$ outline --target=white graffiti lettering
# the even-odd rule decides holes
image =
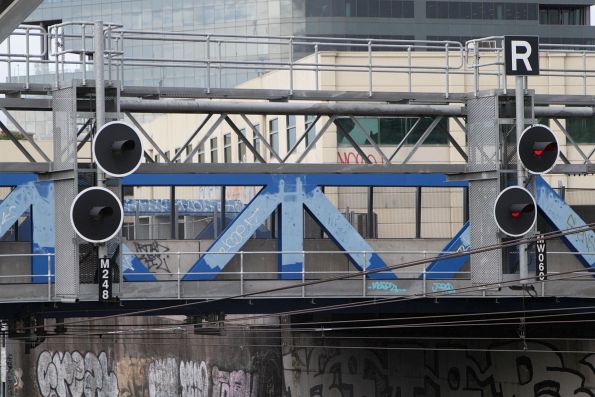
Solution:
[[[181,361],[180,366],[180,370],[179,372],[182,397],[208,397],[209,383],[209,379],[208,370],[205,362],[203,360],[199,363],[191,361],[186,362]]]
[[[178,396],[178,378],[179,376],[177,363],[175,358],[166,358],[168,359],[157,360],[151,363],[149,367],[149,393],[151,397],[161,397]]]
[[[82,354],[76,351],[72,352],[52,352],[44,351],[39,355],[37,365],[37,378],[39,390],[43,397],[53,396],[60,397],[82,397],[117,397],[119,393],[117,377],[109,367],[106,353],[102,352],[97,356],[91,352],[87,352],[83,359]]]

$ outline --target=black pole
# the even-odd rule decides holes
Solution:
[[[415,213],[416,213],[415,220],[415,238],[421,238],[421,227],[422,205],[422,187],[418,186],[417,188],[416,186]]]
[[[374,217],[374,209],[373,190],[373,186],[369,186],[367,192],[367,197],[368,201],[367,206],[367,238],[375,238]]]
[[[224,230],[226,226],[226,211],[225,207],[226,203],[226,188],[225,186],[221,186],[221,196],[220,201],[221,205],[220,220],[221,230]]]

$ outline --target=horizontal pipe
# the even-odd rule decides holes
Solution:
[[[552,107],[536,106],[534,109],[535,117],[550,117],[557,118],[580,117],[593,117],[595,114],[593,107]]]
[[[195,101],[187,100],[146,100],[135,98],[122,98],[120,105],[122,111],[145,113],[216,113],[239,114],[262,114],[327,115],[362,116],[462,116],[466,114],[464,107],[447,105],[415,105],[393,104],[363,103],[313,103],[291,102],[243,102],[199,100]]]

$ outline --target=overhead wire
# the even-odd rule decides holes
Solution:
[[[161,312],[166,309],[176,309],[210,303],[218,302],[247,297],[289,289],[303,287],[325,283],[384,272],[391,270],[396,270],[430,262],[437,260],[444,260],[508,247],[523,243],[533,242],[539,239],[547,240],[573,234],[591,230],[595,224],[591,223],[586,225],[542,234],[534,237],[526,237],[508,241],[499,244],[481,247],[465,251],[412,261],[402,264],[396,265],[392,265],[377,269],[368,270],[356,273],[332,277],[326,279],[310,281],[288,286],[279,287],[270,289],[208,300],[171,305],[157,308],[138,310],[99,317],[75,320],[62,323],[65,325],[84,323],[89,323],[101,320],[137,315]],[[334,308],[342,308],[357,305],[364,306],[364,305],[385,303],[393,298],[389,298],[380,302],[376,301],[370,302],[353,302],[353,304],[333,305],[315,309],[305,309],[309,311],[314,311],[330,310]],[[465,288],[465,289],[472,288],[476,290],[496,285],[503,285],[502,281],[497,283],[486,283]],[[36,328],[36,326],[22,328],[25,329],[31,329]],[[531,281],[535,277],[530,277],[526,279]],[[524,281],[520,279],[512,281]],[[301,314],[305,311],[297,311]],[[434,292],[433,295],[439,295]]]

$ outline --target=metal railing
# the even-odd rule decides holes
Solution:
[[[182,298],[182,283],[203,282],[211,278],[217,278],[209,281],[238,282],[237,292],[243,295],[246,290],[246,283],[257,281],[284,281],[304,284],[310,281],[322,281],[329,282],[346,280],[362,287],[357,289],[356,296],[367,296],[371,290],[373,295],[391,295],[410,291],[400,288],[396,283],[405,281],[416,284],[426,294],[428,275],[445,275],[444,280],[470,280],[470,271],[427,272],[425,268],[417,271],[408,269],[401,270],[375,269],[374,275],[367,275],[369,261],[374,253],[380,255],[386,260],[392,255],[420,257],[417,259],[424,259],[455,252],[437,251],[413,251],[409,250],[391,251],[248,251],[226,252],[185,251],[149,252],[142,251],[124,253],[122,257],[135,257],[148,267],[148,272],[135,272],[127,275],[124,269],[128,260],[122,258],[121,281],[127,283],[133,283],[137,281],[126,281],[127,276],[131,279],[151,275],[158,282],[176,281],[176,298]],[[235,265],[240,270],[224,270],[220,272],[190,271],[182,266],[185,256],[195,260],[205,255],[232,255],[237,258]],[[270,260],[271,267],[276,267],[278,255],[288,255],[293,260],[300,259],[302,264],[301,271],[246,270],[246,266],[255,266],[257,261],[262,265],[264,257]],[[161,265],[166,262],[163,257],[174,258],[175,271],[168,266],[166,272],[162,266],[152,267],[149,262],[155,262],[158,257]],[[329,265],[327,261],[323,262],[331,269],[311,269],[321,267],[320,260],[325,256],[334,256],[339,258],[339,262]],[[344,255],[355,257],[364,265],[359,269],[352,265]],[[298,296],[307,297],[307,285],[302,285]],[[184,280],[184,277],[201,277],[205,280]],[[311,263],[312,257],[316,258],[317,264]],[[250,256],[257,257],[255,261],[250,261]],[[122,287],[123,294],[127,290]],[[340,271],[341,267],[348,267]],[[379,286],[372,283],[381,283]]]
[[[406,75],[408,92],[413,92],[413,75],[442,75],[444,96],[449,97],[453,84],[450,77],[457,75],[472,75],[476,94],[480,90],[482,77],[496,78],[497,88],[507,90],[507,81],[504,71],[503,36],[492,36],[470,40],[463,44],[457,41],[409,40],[281,36],[234,35],[128,30],[121,25],[106,23],[101,33],[105,41],[104,63],[109,84],[119,83],[121,89],[125,89],[125,73],[132,68],[160,69],[164,80],[167,69],[199,71],[202,88],[208,93],[214,88],[229,88],[223,81],[224,71],[247,72],[253,77],[269,72],[283,72],[288,78],[286,88],[290,96],[296,88],[320,89],[321,72],[351,72],[365,75],[367,92],[371,95],[375,88],[374,79],[380,74]],[[55,75],[56,87],[70,75],[80,77],[83,85],[87,83],[88,74],[93,66],[95,26],[93,22],[75,21],[53,25],[46,31],[40,26],[21,25],[6,41],[6,51],[0,53],[0,61],[8,65],[8,83],[17,78],[29,88],[32,78],[31,65],[47,65],[46,75]],[[590,58],[595,56],[595,45],[571,44],[543,44],[539,46],[542,54],[554,54],[559,53],[578,58],[577,66],[565,68],[541,67],[542,76],[577,78],[581,80],[582,92],[586,95],[590,77],[595,78],[595,64],[590,66]],[[325,61],[324,53],[355,51],[363,55],[358,62],[348,57],[335,62]],[[387,62],[383,60],[387,51],[397,51],[404,54],[401,58]],[[155,45],[160,46],[161,55],[136,54]],[[14,76],[12,65],[24,64],[25,75]],[[295,72],[308,72],[313,78],[307,81],[302,74],[296,86]],[[18,37],[24,37],[26,42],[15,50],[12,42]],[[428,52],[438,56],[434,57],[416,56]]]
[[[288,73],[288,91],[291,95],[295,88],[294,73],[302,71],[312,72],[315,90],[319,88],[320,74],[328,71],[361,73],[367,76],[367,88],[370,95],[374,89],[374,76],[379,73],[407,74],[409,91],[413,90],[411,77],[415,74],[444,74],[444,89],[447,96],[450,91],[449,75],[460,73],[464,65],[464,46],[454,41],[367,39],[289,36],[222,35],[179,32],[167,32],[126,30],[120,25],[104,24],[103,34],[105,41],[104,62],[109,82],[119,81],[124,90],[125,69],[140,67],[164,69],[170,68],[200,70],[204,71],[204,87],[208,93],[213,88],[225,88],[222,79],[224,70],[246,71],[251,72],[256,76],[266,72],[279,71]],[[10,50],[0,60],[11,63],[22,62],[28,71],[32,64],[48,65],[47,73],[51,74],[50,66],[54,66],[55,85],[59,86],[61,81],[65,80],[67,73],[80,74],[83,85],[87,83],[87,78],[94,54],[93,38],[96,33],[92,22],[77,21],[52,25],[47,32],[39,27],[23,27],[28,36],[29,29],[37,29],[36,34],[44,44],[42,53],[35,56],[28,54],[13,54]],[[158,42],[165,48],[193,47],[193,56],[134,56],[135,48]],[[323,62],[321,54],[326,51],[345,51],[354,49],[367,54],[364,62],[339,64]],[[391,63],[382,65],[377,56],[388,50],[406,53],[406,61],[401,65]],[[265,47],[268,59],[261,60],[257,52],[247,53],[244,58],[227,54],[239,45],[256,49]],[[421,51],[442,52],[444,59],[441,66],[412,55]],[[29,87],[30,75],[26,74],[24,82]],[[19,35],[18,31],[12,35]]]
[[[481,76],[488,76],[497,77],[497,88],[506,91],[508,84],[505,73],[504,50],[504,36],[491,36],[470,40],[465,43],[465,66],[473,71],[474,80],[474,89],[476,94],[482,89]],[[577,44],[560,44],[540,43],[539,50],[541,55],[563,54],[567,56],[577,57],[580,62],[580,67],[564,68],[540,67],[540,76],[555,77],[577,78],[581,80],[582,95],[587,95],[588,79],[595,77],[595,63],[589,64],[588,60],[595,57],[595,45]],[[525,87],[527,86],[525,77]]]
[[[52,253],[27,254],[23,253],[24,254],[0,254],[0,259],[7,258],[46,258],[47,268],[47,273],[43,274],[7,274],[3,271],[0,275],[0,290],[2,285],[17,284],[28,284],[47,285],[47,301],[53,301],[52,286],[55,278],[55,274],[52,270],[52,260],[56,255]],[[0,303],[4,299],[0,297]],[[18,297],[16,298],[20,299],[23,297]],[[39,281],[34,281],[33,279],[37,280]]]
[[[508,295],[505,288],[500,294],[498,284],[486,287],[472,285],[470,271],[428,271],[425,264],[417,270],[406,268],[394,270],[380,270],[375,275],[391,274],[391,277],[377,277],[366,272],[366,268],[357,269],[344,257],[344,263],[331,265],[326,261],[321,261],[321,255],[334,255],[342,257],[346,254],[357,256],[361,263],[367,264],[372,254],[379,254],[386,260],[392,255],[407,256],[430,261],[439,255],[455,252],[402,250],[397,251],[241,251],[230,253],[208,253],[210,255],[235,255],[237,259],[231,270],[225,270],[218,273],[199,271],[188,271],[188,263],[185,258],[189,257],[193,261],[206,253],[198,251],[138,252],[126,252],[123,257],[136,257],[146,265],[146,261],[165,256],[175,259],[174,269],[127,273],[123,271],[126,267],[124,258],[120,263],[119,297],[125,299],[144,276],[153,276],[155,283],[167,283],[172,286],[161,290],[167,292],[153,296],[154,299],[208,298],[212,294],[222,297],[249,294],[255,297],[290,297],[305,298],[331,296],[339,297],[410,296],[430,297],[487,296],[491,287],[497,296]],[[0,258],[37,257],[47,258],[47,274],[0,274],[0,289],[4,288],[10,297],[0,295],[0,302],[29,300],[52,301],[57,300],[52,286],[56,276],[52,269],[54,254],[0,254]],[[593,271],[579,269],[574,271],[549,270],[545,280],[532,282],[534,294],[549,296],[547,292],[549,283],[582,282],[593,282]],[[249,268],[255,266],[255,261],[250,261],[250,255],[259,256],[258,263],[265,263],[263,256],[270,256],[272,266],[276,266],[277,255],[290,255],[301,258],[303,265],[300,271],[275,271]],[[595,252],[563,252],[553,251],[548,253],[548,263],[552,266],[554,257],[559,256],[563,258],[572,255],[595,255]],[[196,289],[205,283],[214,283],[224,288],[208,289],[201,296],[196,296]],[[23,285],[37,285],[35,296],[30,296],[32,289],[22,288]],[[209,276],[203,280],[183,280],[187,276]],[[83,299],[95,299],[92,292],[88,289]],[[503,281],[503,285],[514,285],[514,274],[508,281]],[[559,283],[557,289],[551,289],[559,292],[561,287]],[[397,261],[407,263],[410,259]],[[390,266],[396,262],[388,260]]]

